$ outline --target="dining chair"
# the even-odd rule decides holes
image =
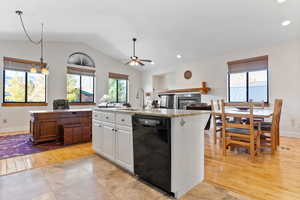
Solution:
[[[217,142],[218,136],[217,138],[217,133],[220,132],[220,139],[222,136],[222,125],[221,116],[216,114],[215,111],[215,104],[213,100],[211,100],[211,111],[213,126],[213,130],[214,144],[218,143]],[[220,110],[220,104],[219,100],[216,101],[217,105],[217,109]]]
[[[226,152],[229,146],[242,146],[248,148],[250,153],[250,157],[253,162],[257,154],[259,154],[260,148],[260,123],[258,123],[258,128],[254,129],[253,105],[252,103],[243,103],[243,106],[247,107],[249,113],[245,114],[235,113],[229,113],[225,111],[227,107],[233,107],[240,106],[242,103],[225,103],[223,99],[221,102],[222,115],[221,113],[222,121],[222,131],[223,155],[226,156]],[[249,123],[234,122],[226,120],[227,117],[242,118],[247,119]]]
[[[265,107],[265,102],[263,101],[259,102],[252,102],[253,104],[254,109],[264,109]],[[255,117],[254,120],[255,121],[263,122],[264,120],[264,118],[259,118]]]
[[[275,99],[274,106],[273,114],[272,118],[272,122],[261,122],[261,131],[262,147],[271,147],[271,150],[273,154],[277,149],[277,145],[278,147],[280,143],[280,125],[281,113],[283,101],[282,99]]]

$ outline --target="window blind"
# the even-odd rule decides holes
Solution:
[[[40,71],[41,67],[41,63],[40,62],[27,60],[21,59],[16,58],[4,57],[4,70],[24,71],[29,72],[30,72],[30,70],[33,66],[37,68],[37,71]],[[44,62],[43,66],[46,65]]]
[[[84,75],[87,76],[95,76],[95,69],[89,69],[85,68],[73,67],[68,66],[67,69],[67,73],[70,74]]]
[[[109,78],[119,79],[128,80],[128,77],[130,76],[123,74],[109,72]]]
[[[264,70],[268,69],[268,56],[259,56],[261,57],[257,57],[246,59],[240,60],[228,62],[228,72],[231,73],[238,73],[247,72]]]

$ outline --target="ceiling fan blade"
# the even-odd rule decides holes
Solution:
[[[139,60],[135,61],[140,64],[142,66],[146,65],[144,64]]]
[[[140,59],[140,61],[145,62],[152,62],[152,60],[146,59]]]
[[[128,65],[133,61],[129,60],[131,61],[126,62],[124,65]]]

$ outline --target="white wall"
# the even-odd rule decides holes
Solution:
[[[95,96],[97,101],[107,92],[108,78],[108,72],[123,73],[129,75],[129,100],[131,104],[136,105],[135,95],[138,88],[141,87],[141,72],[124,65],[121,63],[86,45],[77,43],[48,42],[45,46],[45,60],[50,66],[50,74],[48,78],[47,91],[47,95],[49,106],[47,107],[2,107],[0,104],[0,132],[28,130],[29,128],[29,111],[31,110],[52,109],[52,103],[54,99],[61,98],[66,98],[66,67],[67,65],[66,60],[70,54],[77,51],[87,53],[95,61],[96,67],[96,73]],[[14,41],[0,41],[0,91],[1,95],[0,100],[2,104],[3,84],[2,78],[3,76],[3,56],[39,61],[40,55],[40,51],[38,46],[35,46],[28,42]],[[7,123],[2,122],[6,119]],[[77,108],[79,106],[73,106]]]
[[[190,63],[180,64],[174,67],[175,70],[168,73],[174,78],[169,82],[168,89],[174,89],[200,87],[201,81],[206,81],[208,85],[212,90],[210,94],[203,96],[203,100],[207,101],[213,98],[227,98],[227,62],[229,61],[265,55],[269,55],[269,78],[270,100],[272,103],[275,98],[281,98],[284,100],[281,124],[281,134],[289,136],[300,137],[300,88],[300,80],[299,76],[300,72],[300,41],[293,41],[291,42],[267,48],[248,50],[232,53],[222,56],[216,57],[212,57]],[[144,72],[143,77],[143,84],[146,91],[152,91],[152,75],[157,74],[166,73],[166,71],[156,69],[156,72]],[[194,76],[189,80],[184,79],[183,75],[186,70],[191,70]]]

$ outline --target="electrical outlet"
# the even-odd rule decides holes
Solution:
[[[8,122],[7,119],[3,119],[3,124],[6,124]]]

